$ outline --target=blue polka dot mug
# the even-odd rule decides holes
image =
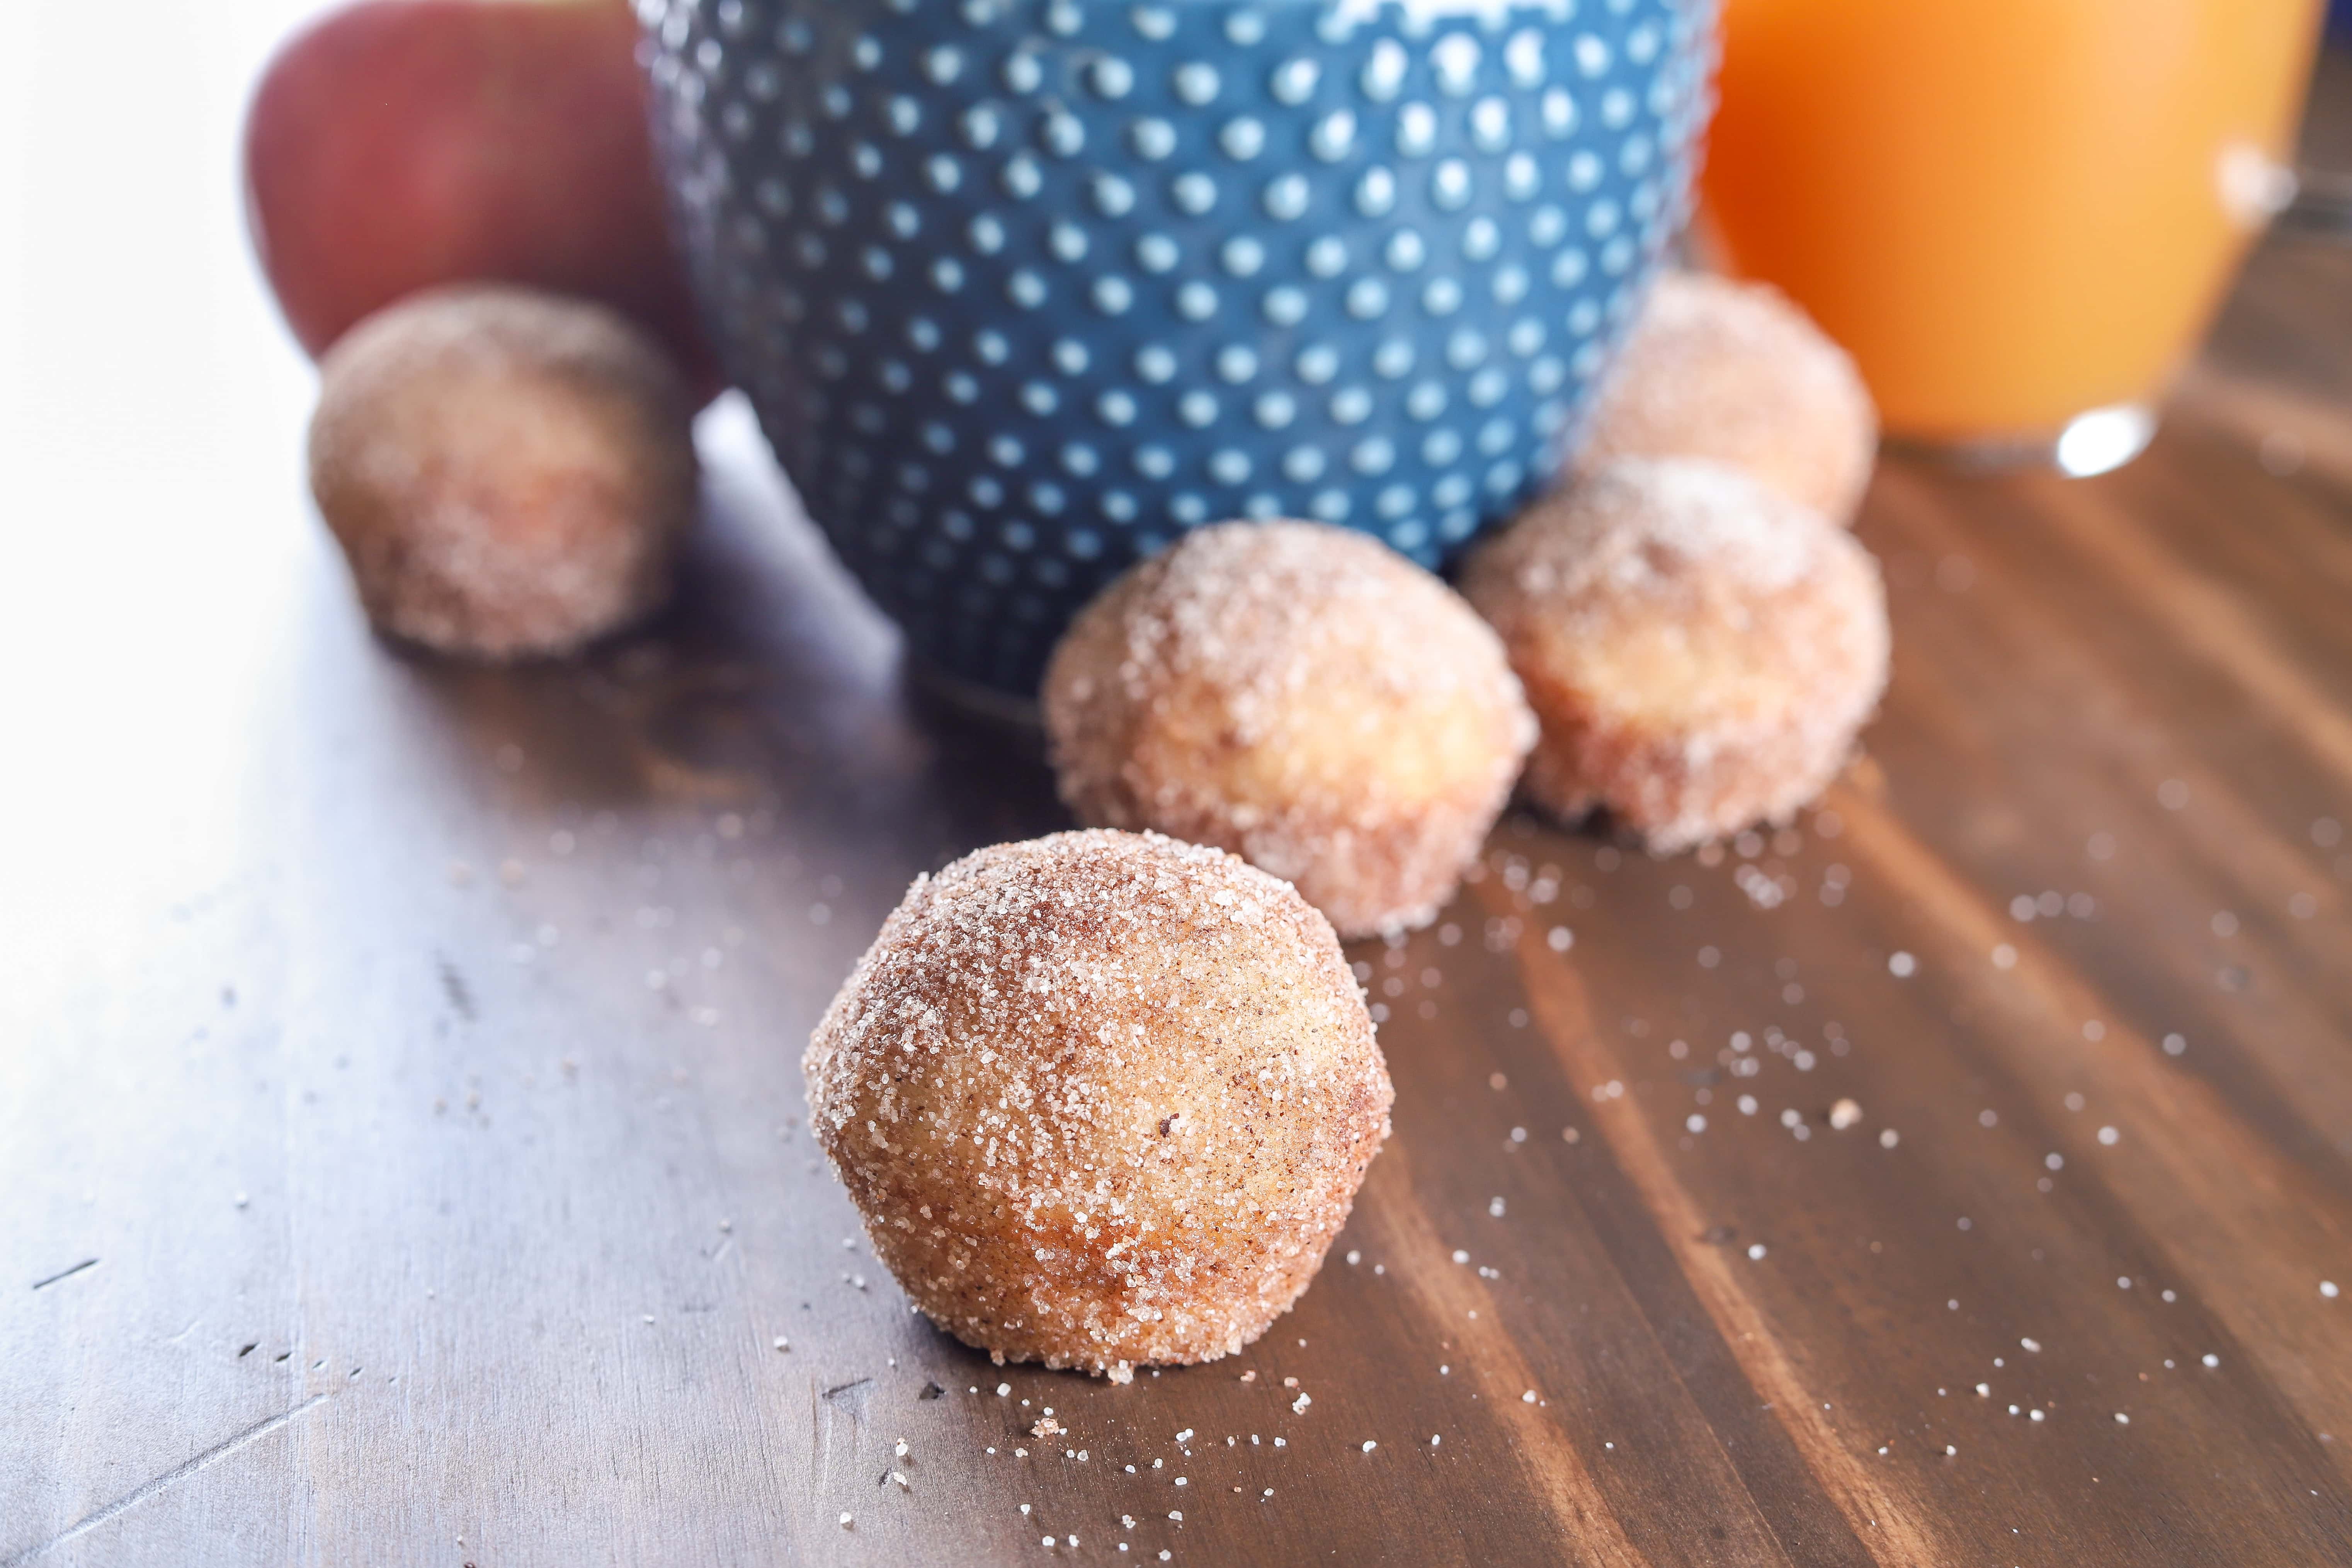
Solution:
[[[1103,584],[1187,528],[1232,517],[1307,516],[1364,530],[1435,568],[1547,480],[1664,246],[1684,218],[1713,56],[1713,0],[639,0],[663,157],[697,287],[724,357],[814,516],[865,588],[902,626],[914,657],[951,679],[1026,698],[1066,623]]]

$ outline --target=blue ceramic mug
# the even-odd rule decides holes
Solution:
[[[733,380],[749,393],[774,449],[841,557],[937,673],[1026,698],[1066,621],[1108,580],[1190,527],[1234,517],[1311,517],[1363,530],[1434,568],[1549,479],[1660,253],[1685,216],[1713,57],[1713,0],[640,0],[660,146],[698,294]]]

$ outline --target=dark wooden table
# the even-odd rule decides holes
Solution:
[[[2147,458],[2101,480],[1958,477],[1890,459],[1861,527],[1893,584],[1897,669],[1865,759],[1798,828],[1664,862],[1511,816],[1444,922],[1400,945],[1359,944],[1398,1090],[1395,1133],[1328,1268],[1297,1309],[1241,1358],[1120,1386],[988,1363],[912,1319],[811,1145],[797,1058],[814,1016],[911,876],[971,847],[1060,824],[1043,770],[1001,737],[922,713],[899,689],[892,637],[822,555],[731,406],[709,421],[712,513],[675,614],[579,667],[483,674],[399,658],[369,639],[300,494],[297,451],[307,383],[244,269],[225,170],[234,97],[191,65],[244,64],[275,17],[132,50],[118,78],[203,130],[168,142],[90,123],[27,186],[39,226],[0,366],[11,567],[0,584],[0,1563],[545,1564],[991,1562],[2221,1564],[2352,1563],[2352,253],[2279,239],[2263,249]],[[2314,138],[2352,167],[2352,73],[2335,64]],[[108,197],[162,160],[156,201],[191,261],[157,271],[155,213]],[[49,40],[94,38],[106,12],[41,10]],[[71,82],[21,71],[28,114],[66,104]],[[1049,1406],[1067,1436],[1025,1435]]]

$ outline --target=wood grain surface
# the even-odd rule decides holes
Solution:
[[[706,421],[710,512],[675,612],[578,666],[492,673],[404,658],[370,640],[300,494],[297,458],[306,382],[250,285],[228,215],[191,218],[205,270],[136,296],[112,257],[152,220],[88,195],[157,157],[193,180],[225,136],[160,153],[101,128],[19,195],[80,220],[100,259],[26,263],[7,380],[11,557],[0,594],[0,1563],[1129,1563],[2312,1564],[2352,1560],[2352,252],[2281,238],[2263,249],[2146,458],[2093,482],[1883,464],[1860,528],[1894,592],[1896,672],[1864,759],[1794,829],[1663,861],[1512,815],[1442,923],[1399,944],[1356,943],[1397,1089],[1394,1134],[1324,1276],[1247,1353],[1126,1386],[987,1363],[910,1317],[810,1142],[797,1061],[815,1016],[912,876],[973,847],[1064,823],[1034,754],[902,692],[892,637],[821,552],[731,404]],[[2352,70],[2332,60],[2315,117],[2315,155],[2352,168]],[[234,104],[184,83],[169,53],[124,69],[216,132]]]

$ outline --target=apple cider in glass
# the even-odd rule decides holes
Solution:
[[[2091,411],[2148,405],[2202,334],[2242,252],[2289,186],[2284,169],[2321,19],[2316,0],[1726,0],[1718,109],[1704,177],[1705,199],[1731,268],[1784,289],[1855,356],[1892,433],[1925,442],[1967,445],[2046,441]]]

